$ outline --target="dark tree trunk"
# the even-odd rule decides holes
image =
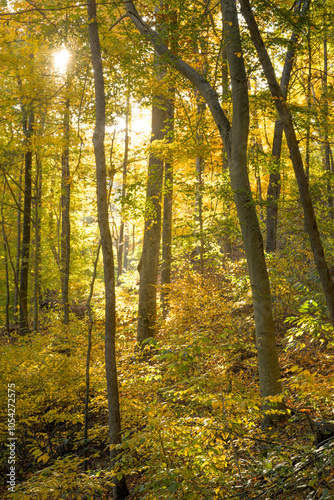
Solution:
[[[61,275],[61,284],[63,308],[64,320],[64,324],[69,324],[69,284],[70,262],[70,190],[71,188],[69,160],[69,144],[70,122],[70,102],[68,96],[65,101],[64,124],[64,147],[62,157],[62,168],[61,191]]]
[[[42,177],[42,165],[39,157],[36,154],[36,174],[35,197],[35,251],[34,274],[34,320],[33,324],[34,326],[34,331],[38,331],[39,304],[41,297],[41,270],[40,266],[41,262],[41,221]]]
[[[17,210],[17,223],[16,228],[17,226],[16,243],[16,255],[15,272],[14,270],[15,276],[14,309],[14,323],[18,323],[19,319],[19,313],[18,315],[19,307],[19,279],[20,273],[21,251],[21,214],[22,208],[21,203],[22,177],[22,173],[20,169],[19,183],[18,188],[19,186],[19,191],[17,205],[18,209]]]
[[[311,198],[307,179],[304,170],[303,163],[291,116],[276,78],[275,73],[255,20],[248,0],[240,0],[242,13],[246,21],[254,44],[256,49],[273,98],[281,120],[283,125],[292,163],[297,181],[299,192],[304,213],[305,226],[309,236],[315,263],[319,274],[332,324],[334,324],[334,286],[325,257]]]
[[[173,162],[172,157],[165,161],[164,170],[164,185],[163,208],[162,250],[161,277],[161,304],[164,318],[166,317],[169,311],[169,305],[171,278],[172,248],[172,238],[173,184]],[[174,138],[174,96],[166,100],[167,107],[166,112],[166,117],[167,125],[166,129],[168,142],[172,142]],[[170,92],[174,94],[173,88]]]
[[[115,336],[116,332],[115,289],[115,279],[112,241],[109,224],[106,167],[104,142],[105,132],[105,95],[103,71],[101,52],[96,14],[96,1],[92,0],[87,2],[89,38],[94,75],[96,120],[93,139],[96,167],[98,220],[102,245],[106,304],[105,309],[105,359],[108,401],[109,427],[109,437],[111,448],[110,454],[112,468],[116,467],[118,452],[117,445],[121,444],[121,425],[117,374]],[[121,479],[113,477],[113,500],[122,500],[129,494],[124,475]]]
[[[8,242],[6,232],[4,215],[3,212],[4,200],[5,202],[6,181],[4,184],[2,201],[1,204],[1,216],[2,234],[3,238],[4,258],[5,267],[6,285],[6,292],[5,315],[5,326],[6,332],[9,332],[10,319],[9,315],[10,297],[9,274],[9,263]]]
[[[20,287],[20,333],[23,334],[29,331],[28,318],[28,290],[29,268],[30,253],[31,231],[31,213],[32,191],[32,146],[31,142],[34,128],[34,114],[31,109],[28,114],[24,108],[23,111],[23,130],[25,138],[25,164],[24,185],[23,228],[21,258]]]
[[[165,319],[169,311],[170,303],[171,270],[172,260],[172,239],[173,217],[173,184],[174,180],[173,167],[173,158],[171,154],[165,161],[164,168],[164,184],[163,207],[162,247],[161,278],[161,293],[160,297],[163,316]],[[168,34],[169,44],[174,53],[177,53],[178,47],[177,14],[175,10],[171,10],[167,1],[164,5],[167,19],[164,30]],[[174,124],[175,88],[169,88],[169,95],[166,99],[166,140],[171,144],[174,140]]]

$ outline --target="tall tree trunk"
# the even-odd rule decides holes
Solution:
[[[282,145],[283,127],[281,122],[278,118],[275,123],[272,150],[272,164],[267,193],[267,229],[266,252],[272,252],[276,251],[277,241],[278,203],[280,194],[281,181],[280,168],[280,162]],[[281,78],[280,86],[282,94],[286,100],[296,50],[296,46],[300,36],[296,33],[293,33],[290,40],[290,47],[286,54],[285,61]],[[302,19],[309,7],[310,0],[304,0],[302,10],[300,0],[296,4],[294,12],[297,16],[300,10],[299,18]]]
[[[173,184],[174,180],[173,165],[173,158],[170,154],[164,164],[164,183],[163,206],[162,248],[161,277],[161,293],[160,298],[163,316],[165,319],[169,311],[170,303],[171,270],[172,260],[172,239],[173,217]],[[175,10],[171,10],[169,5],[165,2],[164,6],[166,13],[165,31],[168,32],[169,44],[174,53],[177,53],[178,47],[177,18],[177,14]],[[169,96],[166,100],[166,140],[171,144],[174,140],[174,132],[175,90],[172,86],[168,91]]]
[[[21,251],[21,210],[22,212],[21,202],[22,194],[21,196],[22,184],[22,173],[20,168],[19,184],[18,185],[19,190],[17,206],[17,223],[16,228],[17,226],[16,245],[16,255],[15,272],[14,270],[15,278],[14,307],[14,323],[18,323],[19,319],[18,308],[19,310],[19,279],[20,273]]]
[[[151,153],[149,159],[146,198],[145,220],[143,249],[139,267],[140,276],[137,339],[140,344],[147,339],[154,336],[156,327],[156,312],[157,308],[156,297],[161,229],[161,206],[163,171],[163,160]],[[155,102],[152,106],[152,114],[151,131],[152,141],[157,140],[162,140],[164,137],[164,132],[166,113],[164,109],[162,109],[164,98],[156,97]]]
[[[40,267],[41,259],[41,234],[40,230],[41,224],[41,202],[42,180],[42,165],[40,159],[38,155],[36,155],[36,174],[35,197],[35,251],[34,274],[34,320],[33,325],[34,331],[38,332],[38,323],[39,303],[41,296],[41,271]]]
[[[160,243],[161,233],[161,209],[164,161],[151,152],[149,159],[146,195],[145,222],[144,230],[143,247],[140,263],[138,267],[140,275],[137,338],[138,343],[142,344],[145,340],[154,336],[156,328],[157,302],[157,287]],[[155,95],[152,107],[151,136],[152,141],[164,139],[166,133],[165,129],[166,125],[166,98],[162,95]],[[157,72],[157,76],[159,79],[163,78],[165,71],[164,63],[157,58],[155,61]]]
[[[226,0],[221,2],[223,17],[226,29],[226,50],[231,74],[233,106],[233,122],[231,126],[220,104],[220,100],[217,93],[200,73],[169,51],[157,33],[144,23],[131,0],[126,0],[125,3],[129,17],[140,32],[150,40],[159,55],[164,55],[171,65],[195,85],[207,103],[214,119],[224,144],[228,158],[232,187],[237,208],[239,220],[242,230],[250,277],[253,300],[256,331],[256,341],[259,361],[260,391],[263,398],[281,393],[280,372],[273,324],[270,289],[263,248],[263,241],[252,198],[247,169],[247,144],[249,119],[247,82],[244,65],[243,57],[237,57],[242,53],[241,48],[236,7],[234,0]]]
[[[203,198],[204,182],[203,178],[205,162],[203,157],[197,154],[196,159],[196,189],[195,212],[195,216],[198,223],[199,235],[199,245],[197,248],[198,253],[200,262],[200,271],[202,275],[204,272],[204,239],[203,228],[204,230],[203,221]],[[199,146],[203,141],[203,134],[201,130],[201,120],[203,117],[206,106],[205,101],[201,100],[200,95],[196,95],[197,107],[197,120],[196,141]]]
[[[10,319],[9,315],[10,297],[9,274],[9,267],[8,242],[6,232],[4,215],[3,210],[4,202],[5,200],[6,182],[4,182],[3,194],[1,204],[1,216],[2,234],[3,238],[4,258],[5,267],[6,285],[6,292],[5,315],[5,328],[6,332],[9,332]]]
[[[121,205],[123,209],[125,201],[126,192],[127,172],[128,163],[129,145],[129,131],[130,109],[130,90],[128,87],[128,92],[126,105],[125,122],[125,134],[124,155],[122,177]],[[125,225],[124,221],[123,214],[121,214],[121,221],[119,234],[118,251],[118,279],[122,275],[123,271],[124,240],[125,239],[124,234]]]
[[[69,325],[69,284],[70,262],[70,192],[71,186],[69,160],[69,144],[70,122],[70,102],[68,97],[66,96],[64,118],[64,147],[62,157],[61,199],[61,281],[62,299],[63,305],[64,323]],[[65,86],[68,90],[68,85]]]
[[[34,127],[34,114],[32,110],[27,111],[23,108],[23,130],[25,138],[25,164],[24,187],[24,205],[22,245],[21,258],[20,287],[20,333],[23,334],[29,331],[28,318],[28,289],[29,267],[30,253],[31,231],[31,224],[32,178],[32,139]]]
[[[311,36],[310,21],[310,17],[308,14],[308,29],[307,34],[308,56],[308,63],[307,86],[307,96],[306,94],[307,102],[307,116],[306,135],[305,158],[305,173],[307,181],[309,182],[310,170],[310,142],[311,120],[311,107],[312,103],[311,99],[312,77],[312,55]]]
[[[161,277],[161,297],[160,297],[163,314],[163,318],[166,318],[169,311],[171,276],[172,250],[172,238],[173,204],[173,159],[170,157],[165,160],[164,169],[164,185],[163,208],[162,250]],[[171,89],[172,96],[166,100],[167,107],[166,112],[166,116],[167,126],[166,130],[167,134],[167,140],[171,143],[174,139],[174,89]]]
[[[307,179],[305,174],[301,155],[291,116],[276,78],[272,64],[264,44],[248,0],[239,0],[241,5],[241,10],[249,29],[251,37],[256,49],[273,98],[281,120],[283,125],[292,163],[297,181],[299,192],[304,213],[305,226],[309,236],[314,259],[320,278],[332,324],[334,324],[334,286],[325,257],[311,198]]]
[[[115,336],[116,332],[115,287],[115,279],[113,249],[108,217],[108,203],[106,166],[104,140],[105,134],[105,93],[102,60],[97,21],[96,0],[87,1],[89,39],[94,75],[96,121],[93,139],[96,167],[98,220],[102,244],[105,290],[105,359],[108,401],[109,427],[109,437],[111,448],[110,452],[112,469],[116,466],[118,454],[117,445],[121,444],[121,425],[117,374]],[[114,476],[113,500],[121,500],[129,494],[124,475],[121,480]]]

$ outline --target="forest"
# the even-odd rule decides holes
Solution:
[[[333,0],[88,0],[82,3],[71,0],[0,0],[0,402],[0,498],[18,500],[117,500],[334,499],[334,26]]]

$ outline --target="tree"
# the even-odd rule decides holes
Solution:
[[[256,343],[259,363],[260,385],[260,391],[263,398],[281,393],[280,372],[278,361],[272,315],[270,288],[263,248],[263,241],[252,197],[247,170],[247,146],[249,119],[247,79],[242,54],[236,6],[233,0],[222,0],[221,6],[224,23],[227,57],[231,75],[233,106],[233,117],[231,126],[220,104],[218,94],[200,73],[169,50],[156,32],[145,24],[131,0],[124,0],[128,15],[137,28],[153,45],[156,52],[166,60],[191,82],[195,85],[202,96],[207,103],[221,135],[228,158],[231,182],[239,220],[243,237],[252,291],[256,331]]]
[[[121,427],[116,359],[115,337],[116,333],[115,292],[115,284],[113,251],[108,214],[108,205],[105,152],[104,144],[106,115],[105,110],[105,95],[103,69],[97,19],[96,2],[92,0],[87,2],[87,6],[89,29],[89,39],[94,76],[95,96],[95,107],[96,119],[93,140],[96,166],[98,221],[100,230],[103,258],[105,293],[105,360],[108,400],[109,430],[111,465],[115,467],[119,451],[117,446],[121,444]],[[124,476],[120,480],[115,476],[113,480],[115,484],[113,488],[113,500],[120,500],[129,495]]]
[[[161,231],[162,213],[161,209],[164,165],[163,159],[157,154],[151,151],[149,158],[145,208],[145,223],[142,255],[138,269],[140,273],[139,301],[138,310],[137,339],[140,345],[148,338],[154,337],[156,329],[157,301],[157,287]],[[151,137],[152,143],[163,140],[166,135],[166,128],[170,127],[167,121],[166,109],[168,105],[165,95],[162,94],[153,96],[151,129]],[[158,80],[162,80],[165,73],[165,68],[164,63],[160,60],[156,58],[155,63]]]
[[[22,241],[21,266],[20,279],[20,333],[25,333],[29,330],[28,317],[28,288],[29,266],[30,253],[31,233],[31,217],[32,195],[32,161],[33,157],[32,144],[32,140],[34,129],[34,122],[35,118],[34,111],[31,104],[27,107],[24,103],[22,107],[22,120],[25,144],[24,165],[25,163],[24,186],[23,218]]]

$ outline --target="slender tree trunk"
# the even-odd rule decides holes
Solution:
[[[130,109],[130,91],[128,87],[128,93],[127,98],[125,120],[125,137],[124,156],[123,165],[122,180],[121,203],[122,209],[125,202],[126,191],[127,173],[128,162],[129,146],[129,131]],[[122,218],[120,226],[118,248],[118,279],[122,275],[123,271],[124,238],[125,240],[124,233],[125,224],[124,221],[123,214],[121,214],[121,218]]]
[[[23,110],[23,128],[25,139],[25,165],[24,188],[24,206],[23,225],[22,246],[21,261],[20,284],[20,333],[23,334],[29,331],[28,318],[28,289],[29,267],[30,253],[31,231],[31,221],[32,181],[31,177],[32,173],[32,139],[34,127],[34,114],[32,110],[30,110],[27,116],[26,110]]]
[[[278,205],[278,202],[280,194],[281,183],[280,166],[281,150],[282,146],[283,128],[282,122],[280,120],[276,120],[274,130],[274,134],[272,148],[272,163],[267,193],[267,213],[266,224],[267,228],[266,251],[268,252],[272,252],[276,251],[277,239]]]
[[[19,313],[18,315],[19,305],[19,279],[20,273],[21,251],[21,209],[22,211],[21,202],[22,177],[22,173],[20,169],[19,184],[18,204],[17,213],[17,223],[16,228],[17,226],[16,245],[16,253],[15,274],[16,278],[15,278],[14,307],[14,323],[18,323],[19,319]]]
[[[229,83],[228,64],[226,51],[224,30],[224,24],[223,22],[222,59],[222,98],[228,100],[229,88]],[[232,255],[232,244],[230,236],[230,231],[227,224],[225,224],[222,229],[221,250],[225,256],[231,259]],[[226,149],[222,140],[222,166],[223,172],[228,171],[228,159]],[[227,214],[231,213],[230,212],[230,208],[229,204],[225,209]]]
[[[41,259],[41,234],[40,230],[41,224],[41,202],[42,180],[42,165],[39,157],[36,154],[36,175],[35,198],[35,252],[34,275],[34,331],[38,332],[38,325],[39,303],[41,296],[41,271],[40,267]]]
[[[83,465],[84,471],[87,471],[87,456],[88,434],[89,401],[90,383],[90,367],[91,359],[92,337],[92,331],[94,322],[91,305],[91,301],[93,296],[94,286],[97,273],[97,268],[101,246],[101,239],[99,242],[95,260],[93,266],[93,274],[91,283],[90,288],[90,292],[86,304],[88,319],[87,349],[86,358],[86,376],[85,399],[84,422],[84,431],[83,435],[85,448],[85,459]]]
[[[113,251],[108,215],[108,204],[106,166],[104,141],[105,133],[105,94],[103,70],[98,28],[96,17],[96,0],[87,1],[89,39],[94,75],[96,120],[93,139],[96,167],[98,220],[101,238],[103,256],[105,291],[105,359],[108,401],[109,423],[109,437],[111,448],[110,454],[111,458],[111,468],[115,468],[119,452],[116,446],[121,444],[121,425],[117,374],[115,336],[116,332],[115,282]],[[113,500],[121,500],[129,494],[124,475],[120,481],[117,477],[113,477]]]
[[[309,183],[310,169],[310,142],[311,120],[311,107],[312,103],[311,99],[312,77],[312,54],[311,37],[310,20],[308,15],[308,30],[307,34],[308,54],[308,64],[307,87],[307,118],[306,135],[305,158],[305,173],[307,181]]]
[[[70,262],[70,190],[71,188],[69,160],[69,144],[70,122],[70,102],[68,96],[65,101],[64,124],[64,147],[62,157],[62,168],[61,191],[61,246],[61,282],[64,322],[67,326],[69,323],[69,284]]]
[[[279,86],[277,82],[274,70],[256,23],[248,0],[240,0],[242,13],[246,21],[254,44],[256,49],[273,98],[281,120],[283,124],[291,159],[298,185],[300,197],[304,212],[305,225],[309,236],[315,263],[319,274],[332,324],[334,324],[334,286],[325,257],[311,198],[308,183],[304,170],[303,163],[291,116]]]
[[[8,261],[9,263],[8,247],[7,249],[8,242],[6,234],[5,222],[3,210],[4,202],[5,200],[6,182],[4,182],[3,194],[2,198],[1,207],[1,214],[2,234],[3,238],[4,258],[5,267],[6,285],[6,292],[5,315],[5,328],[8,333],[9,331],[10,319],[9,315],[10,297],[9,274],[9,266]]]
[[[161,276],[161,297],[160,297],[163,314],[163,318],[165,318],[169,311],[171,276],[172,250],[173,200],[173,158],[169,158],[165,160],[164,169],[164,185],[163,208],[162,251]],[[167,107],[166,112],[166,116],[167,126],[166,130],[167,134],[167,140],[171,143],[174,139],[174,89],[171,90],[172,97],[166,100]]]
[[[197,248],[200,261],[200,271],[202,275],[204,272],[204,236],[203,232],[204,228],[203,223],[203,197],[204,183],[203,179],[204,169],[205,163],[203,157],[197,155],[196,160],[196,189],[195,212],[195,216],[198,223],[199,231],[199,236],[200,244]],[[200,95],[196,95],[197,105],[197,120],[196,141],[199,146],[203,141],[203,134],[201,130],[201,120],[204,114],[206,106],[206,103],[202,101]]]
[[[129,243],[129,236],[128,229],[129,231],[128,224],[125,224],[124,231],[124,250],[123,267],[126,271],[128,267],[128,261]]]

